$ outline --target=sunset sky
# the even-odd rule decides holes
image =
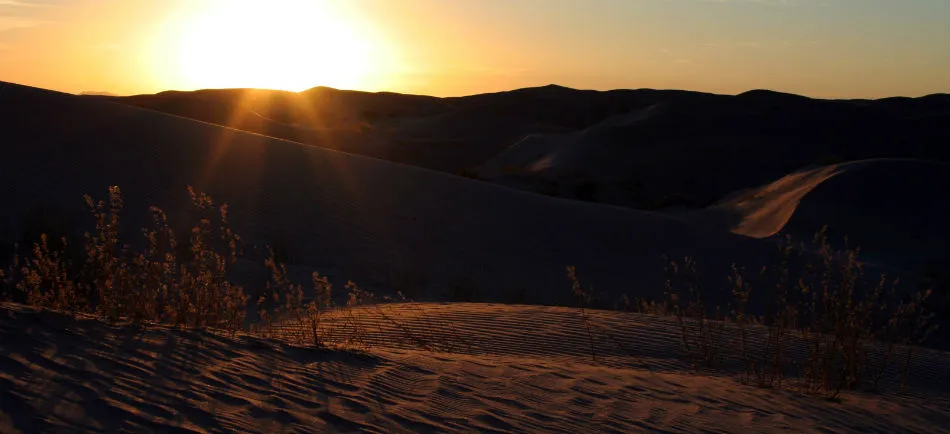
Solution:
[[[766,88],[818,97],[854,97],[915,96],[950,91],[950,0],[313,0],[0,0],[0,80],[70,92],[105,91],[120,94],[151,93],[163,90],[230,87],[261,87],[297,90],[317,86],[454,96],[554,83],[577,88],[674,88],[724,93]]]

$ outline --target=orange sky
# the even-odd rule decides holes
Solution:
[[[471,94],[553,83],[580,88],[676,88],[726,93],[765,88],[820,97],[854,97],[913,96],[950,91],[950,2],[943,0],[485,0],[267,0],[0,0],[0,80],[71,92],[100,91],[127,94],[215,87],[263,87],[299,90],[319,85],[366,90],[384,90],[445,96]]]

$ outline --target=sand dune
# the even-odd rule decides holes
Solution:
[[[555,195],[646,209],[659,209],[677,206],[700,209],[739,189],[768,183],[806,166],[872,158],[908,157],[950,162],[944,142],[950,140],[950,129],[946,128],[950,107],[944,94],[915,99],[892,99],[873,101],[827,101],[767,91],[753,91],[734,96],[661,97],[654,103],[609,117],[592,126],[565,132],[528,135],[480,165],[475,172],[483,178],[509,186]]]
[[[706,204],[735,189],[750,187],[775,179],[808,164],[882,157],[909,157],[948,160],[950,156],[938,144],[947,140],[946,119],[950,112],[950,96],[938,94],[920,98],[889,98],[878,100],[822,100],[758,89],[733,96],[684,91],[648,89],[593,91],[550,85],[502,92],[448,98],[316,88],[300,93],[245,89],[204,90],[192,92],[170,92],[112,99],[116,101],[282,138],[454,173],[511,158],[509,147],[526,148],[522,140],[531,135],[545,135],[545,141],[563,143],[556,148],[573,148],[578,160],[570,161],[559,155],[561,165],[599,182],[602,191],[618,185],[626,187],[676,186],[676,193]],[[661,189],[657,192],[607,194],[601,201],[643,208],[671,194]],[[720,185],[709,187],[703,183],[681,184],[692,171],[716,177]],[[724,167],[748,166],[750,161],[759,164],[732,180],[717,175]],[[241,111],[253,112],[277,124],[263,125],[242,119]],[[650,171],[649,160],[673,171],[668,176]],[[334,137],[332,131],[360,131],[362,138]],[[642,120],[635,114],[653,106],[665,107]],[[548,186],[529,185],[525,188],[554,193]],[[306,133],[308,127],[322,130],[324,137]],[[630,172],[641,173],[635,180],[617,176]],[[531,163],[524,156],[511,164]],[[522,174],[543,180],[532,170]],[[658,152],[657,148],[671,148],[669,153]],[[289,130],[284,123],[303,128]],[[899,148],[892,146],[897,140],[905,144]],[[532,160],[548,158],[543,152]],[[694,156],[703,164],[690,164]],[[604,160],[614,164],[601,168]]]
[[[233,339],[208,332],[187,332],[156,326],[140,331],[6,304],[0,311],[0,432],[162,432],[683,432],[948,432],[948,395],[931,386],[950,384],[941,363],[945,353],[922,352],[913,360],[915,386],[910,393],[846,394],[841,403],[744,385],[728,374],[695,375],[670,355],[676,339],[668,324],[657,318],[602,312],[594,318],[650,357],[634,358],[605,353],[597,363],[582,351],[585,336],[577,312],[569,309],[467,304],[429,306],[436,321],[448,320],[463,327],[455,334],[476,343],[474,351],[432,352],[385,345],[399,338],[382,339],[362,352],[297,347],[283,340],[265,340],[241,335]],[[525,330],[525,336],[512,335],[509,330]]]
[[[316,268],[338,279],[352,279],[376,289],[412,279],[418,288],[400,287],[413,297],[442,297],[462,286],[472,299],[542,303],[571,301],[563,267],[576,264],[583,280],[614,301],[622,292],[632,296],[659,296],[662,292],[662,255],[697,257],[716,288],[721,286],[733,260],[756,268],[776,252],[766,243],[718,230],[705,230],[673,218],[640,211],[546,197],[436,172],[260,136],[126,106],[7,84],[0,91],[0,128],[6,141],[4,159],[0,161],[0,182],[10,187],[0,192],[0,202],[10,204],[3,216],[3,240],[16,240],[31,209],[52,207],[67,222],[85,221],[82,194],[104,195],[108,185],[121,185],[126,195],[128,239],[137,239],[137,229],[146,222],[148,205],[165,207],[172,218],[183,213],[186,186],[190,184],[231,205],[231,219],[238,232],[253,243],[285,246],[294,266]]]
[[[853,246],[861,246],[863,259],[900,268],[942,267],[950,263],[946,246],[950,233],[946,218],[950,213],[950,199],[943,192],[950,191],[950,164],[918,160],[880,159],[845,163],[797,172],[766,185],[736,194],[711,207],[728,215],[730,229],[736,233],[758,238],[768,237],[780,232],[804,239],[826,225],[834,238],[848,236]]]
[[[773,183],[733,195],[708,211],[671,215],[549,197],[407,165],[274,138],[111,102],[0,83],[0,132],[2,136],[0,245],[6,247],[47,226],[75,236],[88,228],[81,198],[86,192],[102,198],[108,185],[121,185],[126,198],[125,239],[135,241],[149,205],[162,206],[174,218],[187,213],[185,186],[192,185],[231,205],[231,223],[251,244],[279,244],[296,271],[320,270],[338,284],[349,278],[373,289],[398,289],[417,299],[460,299],[537,304],[570,302],[565,265],[577,265],[581,279],[609,303],[619,295],[659,297],[664,279],[661,255],[693,256],[700,265],[707,304],[731,297],[725,275],[733,261],[754,269],[777,260],[771,236],[779,232],[806,234],[824,223],[845,227],[875,260],[914,260],[945,253],[947,201],[932,195],[949,189],[948,165],[914,160],[860,161],[793,173]],[[836,403],[792,392],[753,387],[739,380],[745,360],[727,351],[719,368],[699,371],[683,356],[676,320],[656,316],[544,306],[460,303],[398,303],[327,312],[320,327],[327,348],[310,348],[303,327],[286,318],[264,337],[209,330],[188,332],[154,324],[139,328],[7,304],[0,305],[0,432],[772,432],[945,432],[950,423],[948,353],[919,348],[911,359],[907,390],[900,387],[900,367],[886,370],[878,393],[848,392]],[[683,120],[681,107],[657,103],[611,118],[556,139],[540,138],[502,156],[516,162],[542,151],[558,169],[618,159],[611,147],[645,126]],[[547,87],[529,90],[528,100],[516,92],[451,101],[459,111],[499,110],[497,104],[575,98],[573,89]],[[776,98],[807,112],[811,103],[794,96],[755,92],[736,96],[767,108]],[[248,248],[245,283],[261,288],[260,251]],[[460,121],[451,114],[427,114],[411,128]],[[786,356],[798,363],[807,342],[789,336]],[[750,325],[750,346],[765,346],[766,329]],[[876,362],[887,349],[871,344],[863,355]],[[517,115],[492,124],[519,131]],[[554,111],[532,114],[558,128]],[[280,123],[272,113],[255,113],[256,119]],[[915,100],[886,102],[892,106],[932,103]],[[735,349],[735,337],[727,332],[723,348]],[[661,147],[672,160],[684,149]],[[685,116],[701,127],[712,121]],[[420,111],[433,101],[419,100]],[[392,96],[400,108],[403,96]]]
[[[765,90],[755,90],[736,95],[719,95],[684,91],[648,89],[593,91],[550,85],[502,92],[447,98],[315,88],[301,93],[247,89],[227,89],[175,92],[110,99],[120,102],[280,138],[486,180],[542,194],[650,210],[676,208],[702,209],[736,190],[759,186],[807,166],[873,158],[916,158],[950,162],[950,154],[942,144],[950,140],[950,96],[939,94],[918,98],[888,98],[877,100],[823,100]]]

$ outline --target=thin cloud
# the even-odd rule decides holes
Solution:
[[[41,21],[29,18],[13,16],[0,16],[0,31],[4,31],[36,27],[37,25],[41,24]]]
[[[741,3],[765,5],[782,6],[801,6],[807,4],[809,0],[695,0],[697,1],[707,3]]]
[[[0,7],[11,7],[22,8],[45,7],[49,7],[53,6],[52,4],[39,2],[33,2],[18,0],[0,0]]]
[[[732,42],[721,41],[717,42],[706,42],[698,44],[699,47],[714,49],[742,48],[751,49],[756,49],[763,48],[771,44],[764,41],[744,41]]]
[[[764,47],[765,44],[763,42],[753,41],[745,41],[735,44],[739,47],[744,48],[751,48],[755,49]]]
[[[38,14],[40,8],[58,7],[56,4],[45,1],[15,0],[0,0],[0,32],[20,29],[33,28],[45,22],[32,16]]]
[[[82,91],[78,94],[80,95],[93,96],[119,96],[116,94],[111,92],[105,91],[90,91],[86,90],[88,91]]]

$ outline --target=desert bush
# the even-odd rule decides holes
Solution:
[[[162,209],[152,207],[153,226],[142,230],[145,241],[143,249],[135,250],[120,240],[120,219],[124,206],[120,188],[110,186],[108,200],[96,201],[88,195],[84,198],[96,228],[84,235],[84,257],[77,267],[66,253],[70,244],[63,236],[59,248],[53,249],[44,233],[26,257],[16,260],[16,288],[28,304],[76,313],[91,313],[113,323],[123,319],[141,325],[148,321],[161,322],[187,327],[217,327],[234,332],[243,325],[246,297],[241,287],[233,284],[227,279],[227,273],[238,257],[240,237],[228,227],[227,205],[215,206],[207,195],[188,190],[193,206],[200,216],[192,228],[186,242],[179,243]],[[190,253],[187,261],[180,261],[176,254],[182,244],[187,245]]]
[[[828,240],[826,227],[815,235],[810,247],[786,237],[778,245],[781,258],[777,264],[762,269],[757,276],[761,282],[769,282],[768,291],[754,294],[745,269],[734,264],[727,279],[733,300],[725,306],[708,303],[700,286],[696,261],[688,257],[678,261],[667,260],[663,300],[622,296],[613,306],[618,310],[674,317],[679,325],[681,348],[695,370],[720,368],[725,358],[742,363],[743,381],[770,388],[790,388],[836,400],[843,390],[876,389],[889,368],[900,368],[905,387],[914,351],[937,329],[933,322],[936,303],[930,302],[933,290],[901,291],[897,281],[882,275],[874,280],[866,280],[858,249],[849,247],[846,238],[844,249],[834,249]],[[593,336],[607,333],[595,325],[587,311],[595,298],[593,289],[583,287],[578,281],[576,269],[568,266],[568,277],[586,329],[592,358],[597,360]],[[752,299],[765,309],[761,317],[749,313]]]
[[[71,265],[66,255],[62,253],[66,247],[65,238],[60,241],[61,250],[50,249],[47,237],[43,234],[33,248],[32,255],[25,266],[21,268],[21,280],[17,283],[16,287],[25,297],[26,302],[33,305],[71,312],[83,311],[89,308],[84,305],[86,300],[82,293],[81,286],[68,276]]]
[[[592,320],[588,314],[587,310],[594,299],[594,291],[593,287],[584,287],[580,282],[577,275],[575,266],[567,266],[567,276],[571,283],[572,290],[572,294],[576,300],[589,342],[591,359],[597,361],[597,354],[593,331],[594,327]]]
[[[716,367],[726,356],[743,361],[746,380],[766,387],[786,387],[788,372],[797,370],[796,383],[801,390],[835,399],[842,391],[869,385],[875,389],[889,367],[902,364],[905,385],[913,352],[934,332],[932,290],[903,292],[886,275],[868,282],[856,248],[833,249],[822,229],[808,248],[787,238],[779,245],[782,261],[763,270],[775,285],[763,294],[754,293],[742,267],[734,265],[728,280],[733,302],[723,307],[707,302],[700,287],[696,262],[690,258],[667,262],[663,300],[621,298],[614,307],[627,311],[676,317],[684,351],[695,369]],[[83,236],[81,257],[73,254],[76,245],[63,236],[54,242],[44,233],[0,275],[4,299],[67,312],[93,314],[109,322],[127,321],[138,326],[156,322],[182,327],[220,329],[233,333],[246,328],[249,296],[228,278],[243,250],[241,237],[230,228],[227,205],[216,205],[208,195],[188,189],[195,221],[183,238],[178,236],[162,209],[151,207],[152,225],[142,230],[142,248],[135,249],[121,239],[120,223],[125,207],[119,187],[110,187],[106,201],[84,196],[95,228]],[[278,323],[292,323],[290,339],[323,347],[332,342],[365,347],[372,345],[368,325],[389,325],[406,344],[427,350],[456,352],[474,346],[459,335],[452,324],[435,325],[423,307],[411,304],[411,324],[390,309],[389,303],[406,301],[400,292],[396,298],[377,295],[349,281],[345,286],[346,302],[335,306],[332,300],[333,287],[325,276],[313,272],[310,291],[291,281],[284,264],[272,249],[264,262],[270,276],[255,304],[258,318],[250,330],[264,336],[273,336]],[[611,342],[632,356],[619,340],[594,322],[589,310],[606,305],[606,297],[581,284],[574,266],[566,269],[594,362],[599,358],[597,342]],[[456,300],[472,300],[478,296],[478,288],[464,278],[451,290]],[[758,318],[749,313],[750,300],[771,300],[765,316]],[[451,335],[436,335],[435,329]]]
[[[666,278],[664,288],[668,309],[676,319],[680,327],[682,345],[696,370],[701,362],[711,369],[720,358],[724,342],[724,322],[726,318],[718,305],[711,310],[704,300],[700,286],[695,262],[691,257],[686,257],[680,262],[668,260],[665,269]]]
[[[588,307],[595,298],[595,292],[592,286],[585,287],[581,284],[574,266],[567,266],[567,277],[571,284],[571,294],[575,299],[588,340],[592,361],[597,362],[597,340],[610,345],[623,354],[636,360],[642,368],[652,372],[652,366],[640,359],[636,352],[606,328],[597,323],[588,311]],[[630,308],[629,299],[624,294],[618,302],[618,306],[626,301],[625,307]]]
[[[433,328],[423,307],[414,308],[415,315],[425,322],[425,327],[411,328],[385,305],[390,302],[406,301],[400,292],[398,299],[379,297],[349,281],[345,287],[347,299],[339,305],[332,303],[333,288],[327,277],[312,272],[310,292],[290,280],[281,253],[268,246],[264,264],[269,276],[252,307],[244,288],[228,280],[233,267],[243,252],[243,240],[229,226],[228,205],[216,205],[210,196],[188,188],[194,222],[182,237],[178,235],[163,210],[151,207],[151,226],[142,230],[141,249],[135,249],[121,239],[120,223],[125,204],[120,189],[110,186],[107,200],[97,201],[87,194],[84,198],[94,223],[94,229],[84,234],[79,261],[66,253],[72,246],[64,236],[54,244],[46,234],[42,234],[23,257],[15,255],[12,265],[0,274],[4,299],[76,314],[92,314],[110,323],[127,322],[136,325],[160,323],[189,328],[223,330],[232,334],[244,329],[263,337],[280,337],[315,346],[326,346],[331,343],[365,347],[370,345],[367,327],[377,317],[394,327],[404,342],[426,350],[457,348],[425,334]],[[257,309],[257,317],[248,324],[246,314],[249,307]],[[331,314],[342,321],[327,322],[326,317]],[[468,297],[474,296],[476,290],[464,290]]]
[[[669,261],[665,291],[667,297],[664,306],[651,308],[653,312],[666,311],[675,317],[680,326],[683,350],[695,366],[699,361],[711,369],[720,359],[725,348],[738,348],[737,358],[744,364],[744,379],[761,386],[783,388],[788,372],[797,370],[797,387],[804,392],[837,398],[842,391],[864,387],[876,388],[885,371],[897,361],[897,349],[904,351],[903,358],[905,383],[914,347],[923,343],[936,328],[932,321],[934,315],[927,302],[932,292],[928,290],[906,293],[897,290],[897,283],[883,275],[871,282],[865,280],[863,263],[859,259],[859,249],[853,248],[835,249],[829,244],[825,227],[814,236],[811,253],[803,243],[794,243],[789,236],[778,244],[782,259],[774,266],[763,269],[759,276],[775,283],[772,291],[758,296],[771,301],[764,316],[759,319],[748,313],[749,300],[756,297],[743,269],[734,264],[729,280],[734,301],[725,307],[706,305],[699,287],[695,262],[687,257],[682,262]],[[753,343],[749,333],[752,327],[765,331],[761,341]],[[884,348],[881,357],[870,357],[874,348]],[[792,343],[805,351],[792,351]]]
[[[787,308],[788,316],[797,316],[794,320],[795,330],[807,344],[807,355],[800,374],[801,386],[806,392],[823,394],[830,398],[837,398],[842,389],[854,389],[866,386],[876,388],[885,371],[895,359],[895,348],[906,348],[905,375],[915,346],[922,344],[936,328],[932,321],[933,315],[926,303],[932,292],[928,290],[908,292],[898,291],[898,280],[890,281],[886,275],[881,275],[875,280],[865,280],[863,263],[859,259],[859,249],[848,247],[846,238],[844,250],[835,250],[827,240],[827,227],[816,233],[813,243],[817,250],[816,260],[806,265],[794,288],[797,299]],[[884,352],[879,362],[870,355],[874,348],[883,346]]]

